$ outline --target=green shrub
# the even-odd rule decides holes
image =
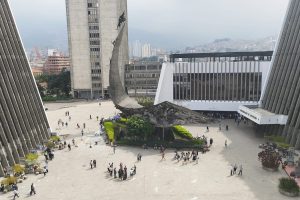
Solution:
[[[49,140],[45,145],[47,148],[51,149],[55,147],[55,143],[53,141]]]
[[[11,185],[16,183],[17,182],[17,178],[13,176],[10,176],[1,181],[1,184],[7,185]]]
[[[153,134],[154,130],[154,126],[150,123],[150,121],[141,117],[136,116],[132,116],[128,119],[127,123],[127,127],[129,135],[134,136],[135,136],[146,139]]]
[[[60,137],[58,136],[51,136],[50,140],[52,140],[54,142],[59,142],[60,141]]]
[[[34,161],[38,159],[39,155],[36,153],[30,153],[25,156],[26,158],[26,160],[30,161]]]
[[[191,133],[183,127],[179,125],[176,125],[172,127],[172,130],[174,134],[182,138],[189,139],[193,139],[193,137]]]
[[[272,135],[270,136],[266,136],[264,137],[272,142],[276,143],[277,145],[278,146],[282,148],[285,148],[286,149],[290,147],[290,145],[285,142],[285,138],[281,136],[276,136]]]
[[[120,118],[121,119],[117,121],[120,123],[125,123],[123,124],[127,123],[128,119],[126,118],[122,118],[124,117]]]
[[[25,171],[25,167],[19,164],[15,164],[13,167],[14,173],[17,174],[21,174]]]
[[[145,107],[149,107],[153,105],[154,105],[154,99],[149,97],[140,97],[136,98],[137,102],[141,105]]]
[[[290,178],[283,178],[279,179],[279,188],[284,191],[290,193],[291,193],[299,195],[299,187],[295,180]]]
[[[105,121],[104,124],[104,128],[109,140],[112,141],[114,141],[115,137],[114,139],[114,126],[113,122],[109,121]]]

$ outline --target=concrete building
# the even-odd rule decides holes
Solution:
[[[276,46],[269,75],[268,76],[266,88],[264,90],[259,106],[253,107],[245,106],[241,106],[239,112],[241,114],[259,125],[259,128],[263,133],[273,135],[279,135],[285,137],[287,142],[298,149],[300,149],[300,63],[300,56],[299,52],[300,48],[300,0],[291,0],[289,4],[279,39]]]
[[[45,74],[52,75],[56,75],[60,73],[61,73],[62,70],[66,70],[69,71],[70,69],[70,60],[68,56],[65,56],[58,52],[54,50],[51,50],[48,54],[48,56],[46,62],[44,63],[43,72]]]
[[[50,130],[41,99],[35,82],[16,26],[7,0],[0,0],[0,35],[2,36],[0,42],[0,127],[0,176],[4,176],[3,168],[9,169],[16,163],[20,163],[20,158],[24,158],[27,153],[41,145],[48,139]]]
[[[131,96],[137,97],[140,96],[144,96],[155,97],[161,70],[162,66],[162,63],[158,62],[136,62],[133,64],[126,65],[125,70],[125,87],[130,97]]]
[[[214,53],[173,54],[170,57],[171,62],[163,64],[155,100],[155,104],[167,101],[186,107],[192,110],[207,111],[214,111],[237,112],[240,105],[258,105],[262,90],[265,84],[273,51],[265,52],[238,52]]]
[[[69,47],[71,62],[71,83],[73,95],[76,98],[98,98],[101,96],[107,96],[109,92],[109,76],[110,60],[112,56],[113,44],[119,31],[117,26],[118,26],[119,17],[124,13],[127,20],[127,0],[66,0],[67,20],[68,27]],[[128,27],[126,22],[125,38],[122,42],[122,47],[120,53],[120,59],[119,68],[120,76],[124,77],[124,72],[125,64],[129,64],[128,45]],[[122,83],[124,86],[124,80],[123,78]]]

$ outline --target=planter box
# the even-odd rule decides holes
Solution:
[[[281,189],[279,189],[279,192],[283,195],[290,197],[296,197],[300,195],[296,193],[293,193],[287,192]]]

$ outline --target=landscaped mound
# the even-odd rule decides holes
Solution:
[[[298,196],[299,194],[299,187],[295,180],[290,178],[282,178],[280,179],[279,180],[279,188],[280,192],[286,195],[291,196]]]
[[[105,121],[104,124],[104,128],[108,138],[109,142],[113,142],[119,145],[141,146],[146,144],[146,146],[151,147],[163,145],[163,146],[173,148],[189,148],[202,149],[205,142],[203,138],[201,139],[193,138],[192,134],[183,127],[178,125],[170,127],[155,127],[148,119],[138,116],[133,116],[127,119],[118,117],[114,117],[113,119]]]

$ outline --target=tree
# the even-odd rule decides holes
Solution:
[[[129,118],[127,122],[128,128],[128,133],[133,136],[136,136],[142,138],[146,140],[152,134],[154,130],[154,126],[150,123],[150,121],[140,117],[136,116],[133,116]]]

